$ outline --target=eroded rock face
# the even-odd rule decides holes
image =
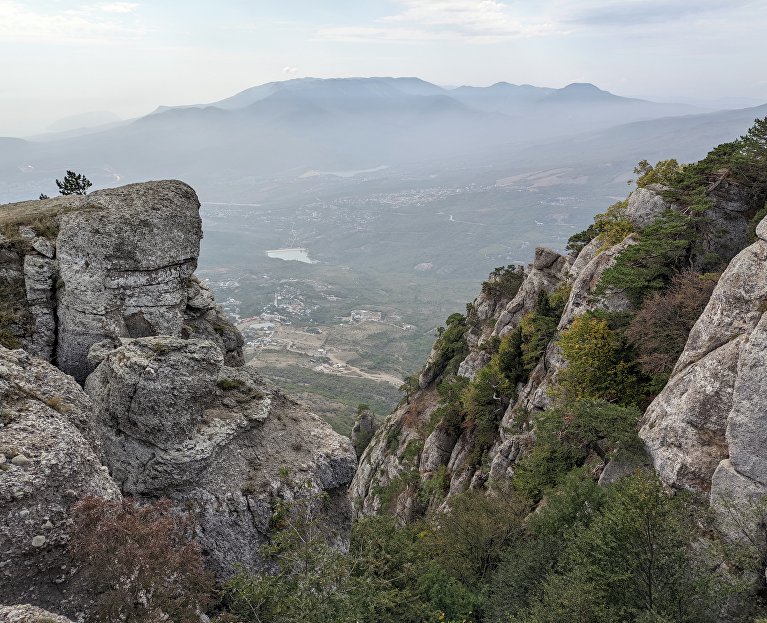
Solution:
[[[27,351],[52,362],[82,383],[93,368],[86,357],[90,346],[107,338],[167,335],[210,339],[220,347],[228,365],[243,365],[242,337],[213,299],[209,289],[194,277],[202,234],[198,198],[191,187],[177,180],[145,183],[98,191],[83,197],[65,197],[5,206],[9,213],[43,213],[46,223],[44,235],[40,226],[17,225],[15,239],[0,239],[0,280],[9,284],[4,295],[19,298],[15,303],[15,319],[10,329]]]
[[[547,409],[554,403],[551,390],[566,362],[556,342],[551,341],[525,384],[519,384],[517,400],[509,405],[501,419],[495,441],[488,452],[489,466],[478,466],[470,463],[474,441],[471,429],[452,429],[438,423],[424,439],[422,431],[430,426],[429,421],[439,402],[436,389],[437,376],[428,363],[420,379],[420,389],[408,404],[400,406],[386,421],[362,457],[350,491],[357,513],[371,514],[381,511],[382,493],[400,519],[406,522],[423,502],[416,499],[418,487],[406,485],[413,480],[412,472],[418,471],[418,481],[422,484],[436,477],[444,480],[447,498],[469,489],[490,486],[494,480],[512,477],[517,462],[534,443],[534,432],[516,422],[520,418],[527,418],[529,413]],[[458,368],[459,375],[472,379],[491,357],[481,346],[486,339],[503,337],[518,328],[524,316],[535,310],[540,293],[551,294],[559,288],[570,286],[569,296],[558,325],[558,331],[566,330],[577,317],[594,310],[629,311],[633,306],[622,292],[598,289],[604,271],[613,266],[619,254],[635,241],[630,237],[605,250],[601,240],[595,240],[585,246],[576,257],[565,256],[548,249],[537,248],[533,262],[525,271],[524,279],[515,296],[509,301],[499,302],[484,292],[473,303],[476,325],[467,335],[468,355]],[[648,195],[634,201],[637,220],[644,223],[668,207],[658,196],[648,190]],[[421,450],[413,454],[411,444],[420,444]]]
[[[168,497],[196,514],[199,539],[211,567],[222,579],[234,573],[236,563],[257,569],[264,565],[260,547],[265,543],[276,497],[292,499],[314,491],[325,491],[331,497],[324,523],[334,542],[342,548],[347,545],[351,514],[345,493],[356,467],[356,456],[349,440],[333,432],[320,418],[305,411],[263,380],[252,367],[226,367],[220,349],[211,341],[161,336],[120,340],[110,351],[110,344],[98,344],[92,351],[92,361],[101,360],[84,385],[94,404],[108,467],[124,492],[142,498]]]
[[[66,581],[73,571],[65,552],[72,503],[87,495],[115,499],[120,497],[120,491],[99,459],[99,447],[94,434],[91,402],[74,380],[52,366],[20,350],[10,351],[0,346],[0,518],[0,601],[8,603],[31,602],[58,610],[69,610],[81,603],[84,596],[70,593]]]
[[[640,433],[663,480],[672,486],[710,492],[712,500],[747,498],[767,491],[767,364],[767,223],[763,220],[757,229],[758,240],[735,257],[721,277],[706,308],[692,330],[685,348],[666,387],[646,411]]]
[[[201,233],[199,202],[193,190],[182,182],[160,182],[135,185],[94,193],[88,196],[87,209],[61,215],[57,242],[59,276],[63,283],[58,302],[58,338],[57,361],[59,367],[82,382],[90,371],[87,361],[87,352],[91,345],[108,337],[126,336],[177,335],[181,332],[186,304],[186,286],[196,267]]]
[[[540,292],[550,293],[566,281],[572,259],[545,248],[537,248],[534,262],[526,273],[525,279],[516,295],[499,316],[494,327],[493,334],[501,338],[515,328],[523,316],[534,309]]]
[[[70,615],[94,597],[78,591],[64,548],[71,504],[88,494],[112,499],[127,493],[141,502],[167,497],[196,519],[197,535],[211,569],[222,579],[234,573],[236,563],[255,571],[265,566],[261,548],[267,539],[277,498],[291,500],[320,493],[327,496],[321,521],[333,544],[342,549],[348,546],[351,511],[346,492],[357,463],[351,443],[243,365],[241,336],[214,299],[208,287],[194,276],[201,234],[197,197],[188,185],[172,181],[133,185],[80,197],[67,197],[7,206],[2,215],[34,215],[40,222],[33,227],[13,222],[13,238],[0,237],[0,286],[6,298],[0,299],[0,338],[14,340],[39,357],[52,359],[86,386],[87,395],[74,378],[23,351],[0,348],[0,603],[31,603]]]

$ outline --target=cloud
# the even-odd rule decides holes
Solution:
[[[565,35],[576,33],[609,35],[624,32],[650,34],[679,29],[682,24],[710,25],[711,20],[747,15],[761,0],[698,0],[694,2],[683,0],[577,0],[398,0],[393,0],[399,10],[371,22],[353,25],[329,25],[318,30],[317,35],[320,39],[341,42],[365,43],[376,42],[425,43],[440,41],[458,41],[478,43],[495,43],[507,40]]]
[[[669,2],[665,0],[624,0],[620,3],[603,1],[574,3],[563,6],[562,17],[563,21],[574,24],[610,27],[640,27],[646,24],[669,24],[683,20],[694,19],[715,12],[732,12],[754,3],[747,0],[729,0],[725,2],[718,0],[697,0],[693,2]]]
[[[138,3],[122,2],[114,2],[105,4],[97,5],[98,9],[104,12],[122,14],[135,12],[140,5]]]
[[[283,73],[288,74],[295,74],[298,70],[298,68],[289,66],[287,66],[283,68]]]
[[[459,40],[490,43],[509,39],[564,34],[568,30],[560,24],[546,18],[545,13],[539,16],[527,14],[507,3],[496,0],[397,0],[402,11],[381,18],[373,24],[353,26],[334,26],[321,29],[318,34],[321,39],[348,42],[392,41],[411,43],[445,40]]]
[[[0,41],[24,41],[44,43],[104,43],[117,43],[144,35],[145,28],[129,14],[135,10],[138,4],[118,2],[93,6],[81,5],[74,8],[48,11],[35,10],[13,0],[0,0]]]

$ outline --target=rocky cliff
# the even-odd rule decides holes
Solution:
[[[767,334],[767,218],[756,227],[757,241],[735,257],[721,277],[705,310],[693,328],[683,352],[667,385],[646,411],[640,433],[663,480],[672,486],[710,492],[713,501],[763,497],[767,492]]]
[[[492,488],[501,481],[512,477],[520,460],[530,452],[536,438],[531,415],[550,409],[562,391],[559,378],[568,365],[557,339],[585,315],[624,324],[636,315],[641,304],[630,288],[620,288],[602,277],[644,237],[644,232],[678,222],[694,223],[694,239],[681,254],[687,266],[705,273],[712,258],[725,264],[747,245],[749,222],[755,211],[745,188],[721,173],[714,184],[707,183],[705,211],[701,217],[660,184],[645,184],[598,219],[597,230],[567,256],[541,247],[514,285],[514,270],[495,271],[462,321],[459,350],[461,359],[452,372],[445,364],[445,338],[458,324],[448,325],[419,378],[419,388],[385,421],[364,454],[350,490],[358,515],[391,510],[404,522],[443,504],[452,496],[468,489]],[[766,463],[760,453],[759,412],[762,389],[758,362],[763,355],[759,334],[765,303],[766,246],[763,239],[767,226],[764,221],[757,230],[761,240],[739,254],[727,268],[704,314],[699,320],[665,390],[657,397],[644,416],[642,432],[650,459],[624,457],[597,449],[588,460],[594,475],[609,481],[637,463],[653,461],[666,483],[706,490],[725,490],[736,497],[746,491],[764,491]],[[494,370],[506,344],[520,348],[524,370],[501,374]],[[477,396],[486,391],[486,410],[475,416]],[[659,233],[661,239],[680,235]],[[514,385],[503,390],[504,381]]]
[[[70,615],[82,610],[92,597],[79,589],[77,569],[68,558],[67,545],[72,505],[87,494],[115,500],[125,495],[144,502],[166,497],[194,518],[196,534],[208,566],[221,580],[232,574],[238,564],[255,571],[265,565],[260,549],[268,538],[275,502],[322,491],[328,496],[321,521],[329,538],[341,549],[347,546],[351,517],[346,491],[357,463],[351,443],[244,365],[241,350],[242,338],[217,305],[210,290],[194,276],[202,233],[195,191],[178,181],[129,185],[88,195],[0,206],[0,285],[3,289],[0,318],[0,592],[0,604],[31,603]]]

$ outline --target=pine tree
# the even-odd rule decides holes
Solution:
[[[68,170],[64,178],[63,182],[56,179],[55,181],[61,195],[86,195],[88,189],[93,185],[84,175]]]

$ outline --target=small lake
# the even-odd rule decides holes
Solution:
[[[283,249],[267,250],[266,253],[268,257],[288,261],[295,261],[312,264],[317,263],[317,261],[310,258],[308,251],[304,248],[285,248]]]

